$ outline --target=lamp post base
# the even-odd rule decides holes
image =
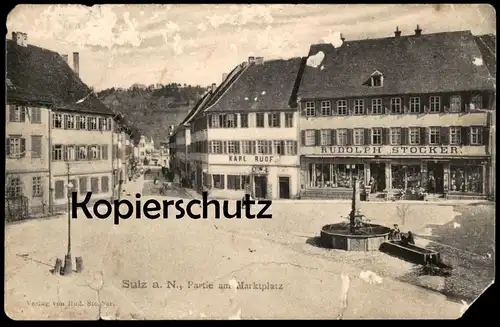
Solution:
[[[72,271],[72,261],[71,254],[67,254],[65,257],[64,267],[63,270],[63,274],[64,276],[68,276],[71,275]]]

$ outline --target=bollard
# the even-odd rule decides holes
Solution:
[[[53,275],[58,274],[60,274],[62,266],[62,260],[58,258],[57,257],[56,262],[54,268],[52,272]]]
[[[76,272],[79,273],[83,271],[83,262],[82,257],[77,257],[75,258],[76,264]]]

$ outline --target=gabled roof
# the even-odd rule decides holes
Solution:
[[[6,40],[7,74],[7,100],[50,104],[55,109],[71,111],[104,114],[113,114],[95,95],[89,87],[84,84],[81,80],[58,53],[32,45],[21,46],[12,40]]]
[[[187,115],[182,121],[179,125],[183,125],[189,123],[196,113],[203,105],[209,98],[211,96],[211,92],[208,92],[202,96],[196,103],[195,106],[191,109]]]
[[[479,48],[481,52],[484,63],[488,68],[492,76],[496,79],[496,39],[495,35],[491,34],[484,34],[486,35],[475,36],[476,41]]]
[[[470,31],[459,31],[442,33],[405,36],[363,40],[347,41],[339,48],[335,48],[330,44],[315,45],[311,46],[310,55],[316,55],[320,50],[325,54],[324,59],[318,67],[305,67],[300,87],[297,95],[303,99],[324,98],[334,98],[391,94],[425,93],[455,91],[478,90],[489,90],[494,88],[494,82],[485,65],[475,64],[482,55],[473,36]],[[377,70],[383,73],[384,81],[382,87],[372,87],[362,84]]]
[[[250,64],[240,72],[228,86],[226,91],[207,105],[206,112],[225,112],[258,111],[290,109],[290,99],[294,97],[294,92],[300,69],[303,62],[302,58],[294,58],[286,60],[275,60],[263,62],[262,64]]]

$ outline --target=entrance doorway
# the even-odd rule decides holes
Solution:
[[[267,196],[267,176],[254,176],[255,193],[255,197],[258,198],[266,198]]]
[[[374,185],[372,185],[372,192],[383,192],[386,188],[385,164],[386,163],[373,163],[371,164],[370,165],[370,174],[374,181]]]
[[[435,162],[427,162],[428,172],[428,184],[427,182],[428,193],[444,193],[444,179],[443,181],[444,173],[444,167],[443,163]]]
[[[284,199],[289,199],[290,197],[290,178],[288,177],[279,177],[279,198]]]

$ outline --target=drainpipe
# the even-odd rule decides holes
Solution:
[[[49,213],[53,214],[53,196],[52,177],[52,168],[51,159],[52,141],[51,137],[52,119],[52,110],[50,107],[48,110],[48,159],[49,181],[49,199],[48,203],[49,207]]]

